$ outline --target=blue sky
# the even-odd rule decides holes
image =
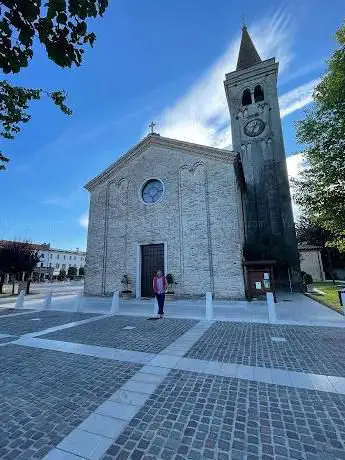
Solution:
[[[31,107],[32,118],[15,140],[2,142],[2,148],[11,158],[8,168],[0,177],[3,198],[0,222],[0,239],[20,238],[38,242],[50,242],[56,248],[86,248],[88,194],[83,185],[144,136],[151,120],[158,122],[157,131],[166,136],[227,148],[231,143],[230,123],[223,86],[224,74],[233,70],[237,57],[241,27],[241,16],[245,15],[248,28],[262,58],[276,56],[280,63],[279,91],[287,156],[301,149],[296,143],[294,121],[303,117],[303,111],[308,105],[313,86],[325,69],[324,61],[335,47],[333,36],[344,15],[344,0],[332,0],[332,8],[325,8],[324,0],[288,0],[283,4],[277,1],[181,0],[170,1],[110,0],[110,5],[104,17],[90,22],[90,28],[98,35],[94,48],[86,50],[82,67],[64,71],[48,60],[43,49],[37,46],[32,64],[17,76],[5,77],[15,83],[52,90],[65,89],[69,94],[68,103],[74,112],[72,117],[66,117],[49,101],[35,102]]]

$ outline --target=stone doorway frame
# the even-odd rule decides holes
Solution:
[[[167,275],[168,271],[167,245],[167,241],[154,241],[150,240],[144,242],[136,243],[136,283],[135,296],[137,300],[141,299],[141,281],[142,259],[142,253],[141,248],[142,246],[160,244],[164,244],[164,274]]]

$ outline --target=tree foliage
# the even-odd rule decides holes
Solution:
[[[75,267],[69,267],[68,270],[67,277],[73,279],[76,275],[77,277],[77,268]]]
[[[84,276],[85,275],[85,271],[84,267],[80,267],[79,270],[79,276]]]
[[[59,276],[58,274],[58,279],[61,281],[65,280],[67,275],[66,272],[66,270],[64,269],[60,269]]]
[[[36,266],[39,260],[38,250],[34,248],[30,242],[13,241],[9,241],[2,244],[0,250],[0,272],[3,273],[16,274],[20,273],[25,272],[31,273]]]
[[[345,24],[337,31],[336,36],[339,46],[334,52],[328,62],[328,71],[314,90],[314,108],[308,112],[305,119],[297,123],[297,135],[299,142],[306,144],[304,155],[307,163],[307,167],[294,182],[296,202],[302,207],[304,214],[309,216],[313,222],[333,235],[333,240],[327,243],[345,252],[345,98]]]
[[[81,65],[85,46],[94,44],[96,37],[94,33],[88,30],[87,19],[102,16],[108,5],[108,0],[47,0],[43,2],[39,0],[2,0],[0,8],[0,67],[5,74],[18,73],[23,68],[27,67],[34,56],[34,49],[35,41],[40,43],[45,49],[48,58],[62,68],[77,66]],[[65,105],[66,97],[65,91],[57,91],[49,92],[42,89],[25,88],[11,85],[7,80],[0,80],[0,117],[2,125],[0,136],[11,140],[20,130],[21,123],[27,123],[30,119],[30,115],[27,110],[31,101],[40,99],[46,94],[64,113],[70,115],[72,111]],[[4,162],[9,160],[0,151],[0,169],[4,169]]]
[[[317,223],[312,221],[308,216],[301,217],[296,226],[296,234],[298,243],[306,243],[313,246],[320,246],[323,248],[328,244],[326,243],[333,241],[334,237],[329,230],[327,230],[322,227]]]
[[[4,275],[8,274],[12,275],[12,295],[14,295],[14,289],[15,279],[21,272],[31,273],[34,269],[39,261],[39,254],[37,249],[34,248],[30,242],[12,241],[6,241],[1,243],[0,252],[0,263],[1,285],[0,293],[2,290],[2,284],[4,279]]]

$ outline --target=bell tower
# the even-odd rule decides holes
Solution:
[[[244,255],[247,260],[276,260],[276,287],[287,290],[291,284],[295,290],[300,290],[301,284],[299,261],[288,178],[277,89],[278,63],[272,58],[262,61],[245,26],[243,26],[242,35],[236,70],[226,75],[224,83],[231,119],[233,150],[239,152],[245,180],[245,190],[243,196],[245,235]]]

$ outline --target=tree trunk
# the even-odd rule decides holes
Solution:
[[[12,282],[12,296],[14,296],[15,292],[15,278],[13,275]]]
[[[30,289],[31,278],[30,277],[27,281],[26,294],[28,295],[30,292],[29,293]]]
[[[329,266],[330,273],[332,280],[333,284],[335,284],[334,274],[333,272],[333,268],[331,260],[329,248],[326,248],[327,257]]]

